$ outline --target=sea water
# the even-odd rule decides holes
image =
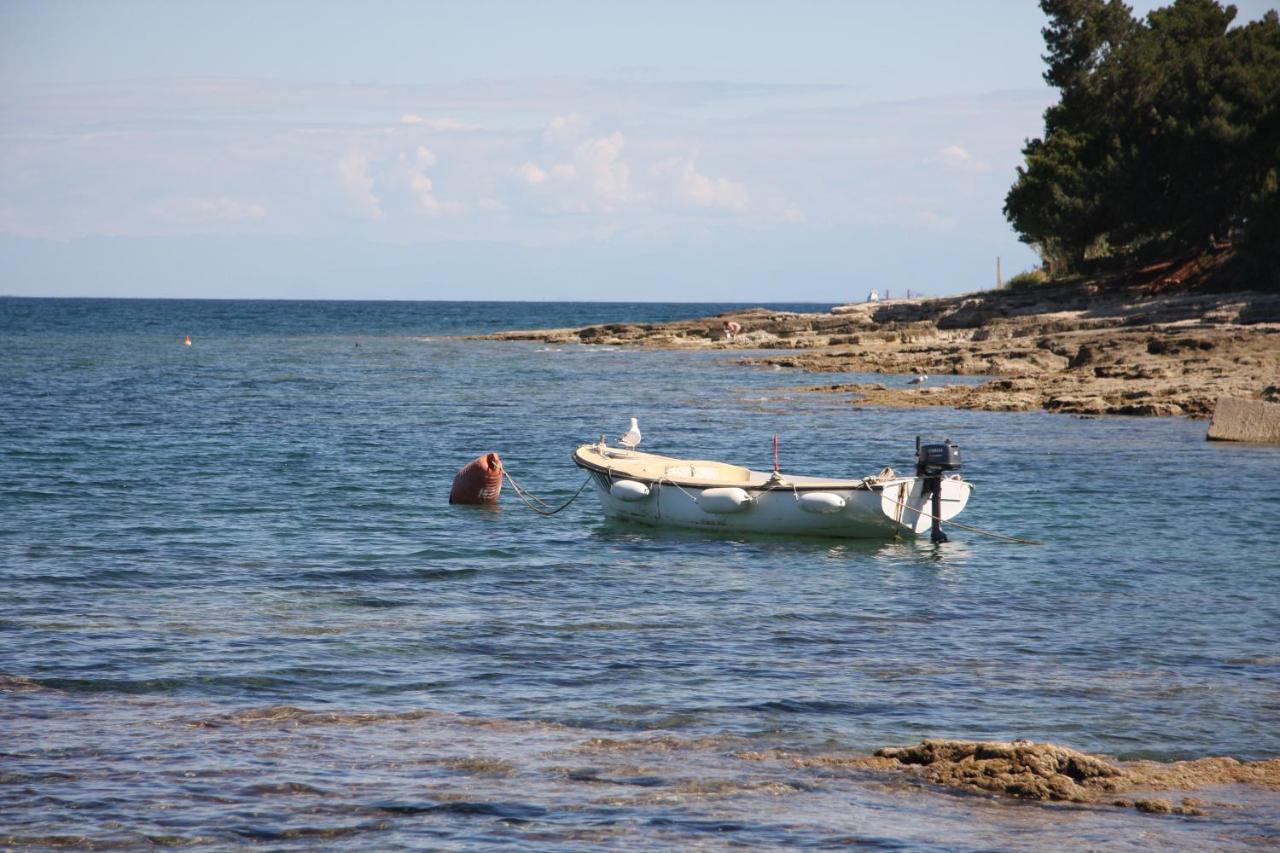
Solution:
[[[1206,818],[1157,817],[1108,806],[1042,806],[951,793],[788,757],[858,753],[933,737],[1042,740],[1125,758],[1280,757],[1280,448],[1208,443],[1198,421],[854,407],[846,397],[797,391],[814,376],[740,364],[741,351],[664,351],[465,339],[467,332],[704,317],[731,305],[0,300],[0,844],[382,847],[544,845],[558,849],[834,845],[951,849],[1248,845],[1278,837],[1280,805],[1274,792],[1234,791]],[[569,499],[585,478],[569,459],[575,445],[622,432],[637,416],[645,450],[769,468],[777,433],[783,472],[852,477],[912,466],[915,436],[958,441],[976,491],[961,522],[1046,543],[1025,546],[953,529],[951,543],[724,537],[606,523],[591,491],[550,519],[531,513],[507,489],[497,510],[447,505],[454,472],[481,452],[498,451],[517,480],[553,505]],[[837,376],[820,379],[903,382],[905,377]]]

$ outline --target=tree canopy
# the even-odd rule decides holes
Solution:
[[[1040,0],[1049,22],[1042,32],[1047,46],[1045,80],[1060,91],[1060,100],[1046,110],[1044,138],[1029,139],[1023,150],[1025,161],[1007,195],[1003,212],[1024,241],[1038,248],[1051,274],[1075,271],[1097,259],[1132,261],[1200,250],[1230,242],[1274,277],[1280,275],[1280,16],[1272,9],[1260,20],[1233,27],[1237,9],[1211,0],[1178,0],[1138,21],[1120,0]]]

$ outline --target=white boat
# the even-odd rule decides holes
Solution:
[[[966,506],[973,487],[953,471],[959,468],[959,449],[951,442],[917,448],[917,475],[904,477],[887,468],[877,474],[859,479],[842,479],[766,473],[716,461],[680,459],[609,446],[602,442],[578,446],[573,455],[574,463],[590,472],[607,517],[650,525],[725,531],[847,538],[876,538],[913,537],[930,531],[934,541],[946,541],[939,524],[957,516]]]

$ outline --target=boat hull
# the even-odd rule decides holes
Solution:
[[[909,476],[859,488],[822,488],[820,501],[810,501],[807,508],[800,497],[816,492],[783,487],[742,489],[750,500],[727,512],[723,493],[727,489],[659,481],[647,483],[648,495],[638,499],[629,495],[623,500],[618,495],[625,491],[613,488],[619,480],[608,472],[592,471],[593,483],[607,518],[659,527],[672,527],[729,532],[867,539],[910,537],[929,532],[932,523],[930,496],[923,493],[923,480]],[[951,519],[965,507],[972,487],[959,479],[942,479],[942,519]],[[827,496],[834,496],[844,502],[842,506]],[[814,512],[814,504],[825,508]]]

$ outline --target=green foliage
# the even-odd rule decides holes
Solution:
[[[1045,282],[1046,276],[1040,271],[1033,270],[1020,272],[1011,277],[1004,285],[1010,289],[1021,289],[1041,284]]]
[[[1098,258],[1140,259],[1146,256],[1203,249],[1214,241],[1232,240],[1251,256],[1280,265],[1280,17],[1272,10],[1263,19],[1232,29],[1236,9],[1210,0],[1178,0],[1138,21],[1119,0],[1040,0],[1051,22],[1043,31],[1047,47],[1045,79],[1061,91],[1060,101],[1045,112],[1045,138],[1029,140],[1023,151],[1025,162],[1006,198],[1004,213],[1024,241],[1037,246],[1051,274],[1063,274]]]

